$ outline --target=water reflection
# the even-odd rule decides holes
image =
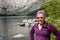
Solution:
[[[30,27],[23,27],[16,24],[17,23],[22,23],[24,19],[33,19],[35,17],[31,16],[26,17],[28,16],[5,16],[7,17],[3,16],[5,17],[0,17],[0,35],[3,35],[1,36],[0,36],[0,40],[29,40],[29,33]]]

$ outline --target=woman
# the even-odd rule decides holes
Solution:
[[[56,36],[56,40],[60,40],[59,37],[59,33],[57,29],[51,24],[47,23],[45,20],[46,16],[44,11],[43,10],[39,11],[38,10],[36,17],[38,23],[35,23],[31,30],[30,31],[30,40],[34,40],[34,32],[36,36],[35,40],[50,40],[50,34],[52,33]]]

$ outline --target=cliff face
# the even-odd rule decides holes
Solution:
[[[19,15],[24,15],[29,14],[27,13],[38,8],[38,1],[40,0],[0,0],[1,2],[1,7],[0,8],[2,9],[0,13],[1,14],[5,13],[5,11],[7,15],[13,15],[11,14]],[[3,11],[3,12],[2,13],[2,11]],[[22,13],[23,14],[21,14],[21,13]]]

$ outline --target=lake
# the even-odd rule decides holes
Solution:
[[[25,19],[29,20],[27,19],[32,19],[36,17],[32,16],[0,16],[0,40],[29,40],[29,33],[30,27],[23,27],[16,24],[19,23],[23,23],[21,22]],[[21,35],[21,37],[13,37],[19,35],[20,33]],[[23,36],[24,36],[24,37],[23,38]]]

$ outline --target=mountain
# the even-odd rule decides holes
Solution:
[[[34,10],[39,9],[39,7],[37,7],[41,4],[37,3],[41,0],[0,0],[0,15],[4,15],[2,16],[6,15],[4,16],[8,15],[12,16],[10,15],[27,15],[28,13],[33,11]]]

